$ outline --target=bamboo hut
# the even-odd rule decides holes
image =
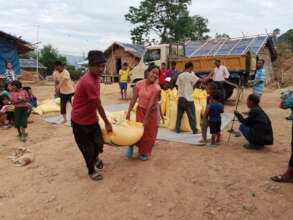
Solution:
[[[118,74],[124,62],[128,63],[130,69],[134,68],[140,61],[141,58],[144,52],[144,47],[141,45],[136,45],[127,43],[115,42],[104,51],[105,55],[107,59],[106,70],[106,76],[110,78],[112,82],[118,80]]]

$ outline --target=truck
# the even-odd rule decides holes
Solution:
[[[223,65],[227,67],[230,73],[230,77],[224,85],[226,95],[225,96],[226,100],[231,97],[236,86],[234,85],[239,85],[240,82],[243,83],[247,82],[250,73],[256,71],[256,64],[257,56],[252,53],[248,50],[245,54],[237,55],[233,55],[215,56],[211,55],[207,56],[186,56],[185,51],[185,44],[162,44],[158,45],[154,45],[146,47],[144,54],[140,61],[138,65],[131,70],[130,75],[130,81],[133,87],[139,80],[144,79],[144,72],[147,68],[150,63],[153,63],[159,67],[162,63],[166,63],[169,67],[172,61],[176,61],[176,68],[178,72],[184,72],[184,65],[188,62],[192,62],[194,66],[194,72],[197,76],[201,78],[205,77],[215,69],[214,60],[219,59]]]

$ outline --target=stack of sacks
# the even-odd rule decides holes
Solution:
[[[113,132],[109,133],[106,132],[105,127],[103,120],[99,120],[99,124],[100,124],[103,136],[103,138],[105,142],[106,143],[118,146],[130,146],[136,144],[142,137],[144,132],[144,128],[142,123],[139,123],[132,119],[135,119],[135,112],[131,112],[131,119],[132,120],[128,121],[125,119],[126,115],[125,112],[110,112],[112,113],[107,113],[107,116],[111,124],[112,124]]]
[[[161,110],[164,116],[164,123],[161,123],[161,127],[168,128],[171,130],[175,130],[176,128],[177,110],[178,96],[177,91],[178,90],[174,89],[173,90],[161,91]],[[201,126],[200,127],[202,113],[205,111],[207,94],[205,90],[197,89],[195,89],[193,93],[194,102],[195,106],[196,112],[195,111],[197,122],[197,129],[200,130]],[[181,127],[180,130],[184,132],[190,132],[191,130],[189,123],[188,118],[186,113],[184,113],[181,123]]]
[[[60,98],[56,98],[58,99],[49,99],[42,102],[41,103],[38,107],[33,110],[33,113],[40,115],[46,114],[47,113],[56,112],[60,112]]]
[[[201,121],[201,117],[204,113],[206,109],[207,99],[207,94],[206,90],[199,89],[195,89],[192,95],[194,100],[195,108],[196,119],[197,125],[196,125],[199,130],[200,130],[201,126],[200,127]]]

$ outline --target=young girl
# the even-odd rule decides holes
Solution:
[[[28,95],[26,91],[22,89],[22,85],[20,81],[13,81],[11,84],[12,88],[11,97],[12,103],[15,107],[14,114],[14,124],[18,131],[18,137],[19,137],[21,141],[25,142],[26,141],[27,133],[25,133],[25,131],[27,127],[27,117],[28,99]]]
[[[206,145],[207,143],[207,135],[208,123],[208,119],[204,114],[202,117],[201,129],[202,131],[202,140],[200,140],[200,142],[202,145]],[[207,104],[206,106],[208,107],[212,98],[212,94],[213,96],[216,92],[217,88],[217,86],[212,82],[207,85],[206,89],[209,96],[207,98]]]

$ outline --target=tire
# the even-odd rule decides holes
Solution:
[[[224,85],[225,93],[225,100],[227,100],[232,96],[234,89],[235,88],[227,84]]]

